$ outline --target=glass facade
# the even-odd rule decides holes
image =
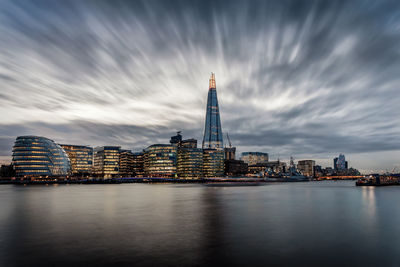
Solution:
[[[135,152],[137,153],[133,153],[133,160],[132,165],[135,178],[136,177],[143,177],[144,173],[144,154],[141,152]]]
[[[132,177],[134,176],[133,165],[134,156],[132,152],[129,150],[122,150],[121,149],[119,161],[120,160],[119,166],[120,164],[119,171],[120,176],[125,177]]]
[[[45,176],[66,176],[70,174],[71,170],[70,160],[62,147],[54,142],[54,141],[44,137],[32,136],[21,136],[16,138],[16,140],[13,149],[12,161],[16,172],[16,177]]]
[[[94,171],[95,175],[101,177],[106,178],[110,178],[115,177],[119,175],[119,166],[120,146],[105,146],[103,147],[98,147],[94,149]]]
[[[223,149],[223,141],[221,124],[219,110],[217,95],[215,77],[213,72],[211,75],[208,96],[206,112],[206,118],[204,134],[203,141],[202,145],[203,149]]]
[[[222,177],[224,174],[224,152],[223,150],[211,149],[204,149],[203,152],[203,173],[204,177]]]
[[[177,146],[168,144],[156,144],[152,145],[145,149],[144,154],[144,172],[146,176],[153,177],[175,177],[176,173],[177,157]]]
[[[178,147],[177,169],[177,173],[178,177],[187,178],[192,178],[197,179],[203,177],[202,167],[203,169],[203,150],[199,148],[183,147],[179,148]]]
[[[70,160],[71,166],[71,170],[73,175],[89,175],[92,173],[93,169],[93,147],[74,145],[70,145],[60,144],[60,145],[64,150],[67,154]]]

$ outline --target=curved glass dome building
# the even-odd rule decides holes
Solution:
[[[13,163],[16,172],[16,176],[20,177],[27,176],[68,176],[71,170],[70,161],[67,155],[62,147],[54,142],[54,141],[44,137],[32,136],[21,136],[17,137],[13,148]]]

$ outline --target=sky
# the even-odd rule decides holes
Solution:
[[[228,133],[232,142],[239,152],[258,151],[270,153],[270,159],[314,159],[322,166],[332,166],[334,157],[343,152],[350,165],[364,172],[389,171],[400,164],[400,1],[152,1],[6,1],[0,0],[0,162],[5,163],[11,160],[12,147],[16,136],[25,135],[45,136],[59,143],[81,144],[90,146],[117,145],[137,151],[153,143],[167,143],[175,131],[182,131],[184,138],[197,138],[201,144],[204,129],[205,111],[210,73],[215,72],[223,133]]]

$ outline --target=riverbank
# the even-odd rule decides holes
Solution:
[[[34,185],[35,184],[39,185],[44,184],[112,184],[137,183],[204,183],[256,183],[299,182],[307,182],[310,180],[301,180],[282,178],[279,179],[275,178],[271,179],[267,178],[256,178],[240,177],[236,178],[226,177],[211,178],[193,179],[187,179],[152,177],[145,177],[141,178],[135,177],[130,177],[128,178],[122,178],[100,179],[64,179],[60,180],[56,179],[40,180],[0,180],[0,184]]]

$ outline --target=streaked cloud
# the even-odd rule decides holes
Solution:
[[[152,1],[1,1],[0,6],[0,146],[3,158],[9,156],[13,138],[19,134],[42,134],[59,142],[96,145],[109,144],[120,144],[129,148],[140,148],[155,142],[164,142],[177,130],[183,130],[186,137],[202,138],[209,73],[213,70],[216,74],[223,130],[230,133],[233,142],[241,151],[250,150],[264,151],[285,158],[292,154],[299,158],[314,157],[324,164],[330,164],[330,157],[341,152],[346,153],[352,165],[367,170],[372,164],[356,153],[387,154],[389,158],[377,157],[383,168],[389,168],[398,162],[391,155],[400,151],[400,111],[397,107],[400,99],[400,2],[394,1]]]

